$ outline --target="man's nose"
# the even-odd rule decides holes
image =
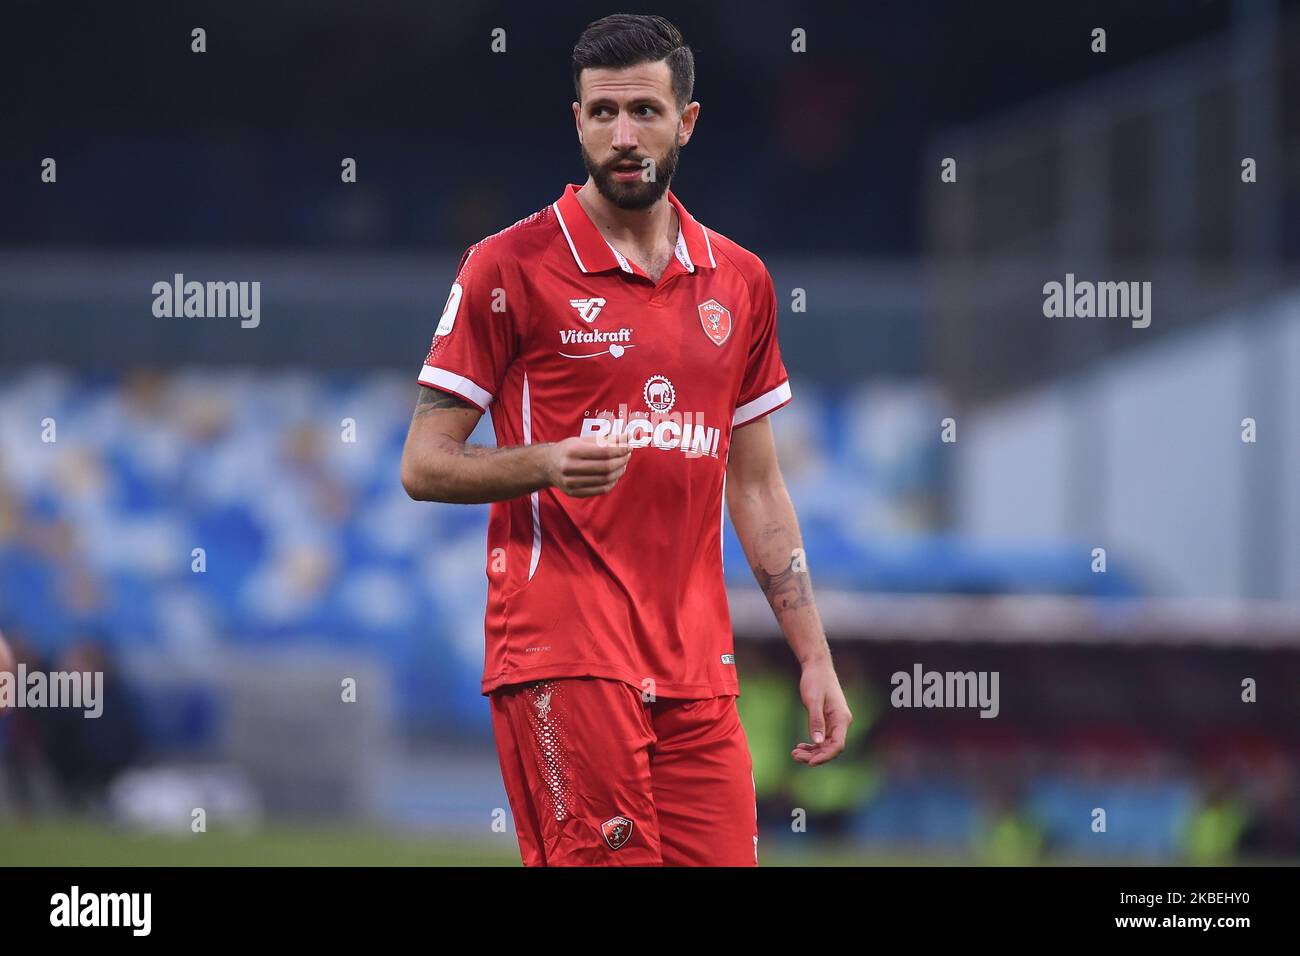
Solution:
[[[620,111],[615,121],[611,146],[617,151],[626,151],[636,148],[637,144],[634,127],[630,115]]]

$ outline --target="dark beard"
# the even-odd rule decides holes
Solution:
[[[630,154],[614,158],[603,166],[597,164],[587,152],[583,144],[579,144],[583,162],[600,195],[620,209],[629,210],[646,210],[660,200],[668,189],[679,159],[679,146],[674,141],[667,155],[656,165],[654,181],[644,181],[639,178],[631,182],[621,182],[614,179],[611,168],[613,164],[630,160],[641,162],[635,155]]]

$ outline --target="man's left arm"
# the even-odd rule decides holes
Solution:
[[[726,500],[732,523],[755,575],[802,670],[799,693],[808,712],[812,743],[799,743],[792,753],[794,760],[813,766],[830,761],[844,749],[845,739],[852,717],[835,673],[827,640],[817,610],[796,514],[780,471],[770,420],[767,416],[733,430],[727,467]]]

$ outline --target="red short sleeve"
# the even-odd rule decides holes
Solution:
[[[493,251],[479,244],[467,251],[461,262],[419,376],[420,384],[453,393],[486,410],[497,393],[509,366],[519,350],[520,338],[516,318],[518,311],[507,286],[506,277]]]
[[[752,334],[746,367],[733,420],[734,428],[757,420],[788,403],[792,397],[787,373],[781,358],[777,334],[777,312],[774,286],[769,273],[764,267],[754,298],[754,312],[751,327]]]

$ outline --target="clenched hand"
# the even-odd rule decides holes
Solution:
[[[626,470],[632,449],[624,433],[620,433],[618,440],[587,437],[570,437],[549,446],[548,475],[551,485],[568,495],[579,498],[601,495],[610,491]]]

